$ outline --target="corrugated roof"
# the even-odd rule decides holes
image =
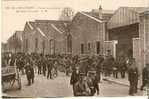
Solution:
[[[134,11],[138,13],[142,13],[146,11],[149,11],[149,9],[146,7],[125,7],[127,8]]]

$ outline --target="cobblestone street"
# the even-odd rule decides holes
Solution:
[[[20,90],[10,90],[5,93],[11,96],[24,97],[69,97],[73,96],[72,90],[72,86],[69,84],[70,78],[65,76],[64,73],[59,73],[59,76],[56,78],[52,80],[50,79],[48,79],[42,75],[37,75],[36,73],[35,82],[33,85],[29,86],[26,85],[27,83],[25,75],[22,76],[22,89]],[[128,93],[129,87],[112,83],[107,81],[103,81],[99,84],[100,88],[100,95],[98,96],[128,96]],[[138,93],[135,95],[139,95],[139,96],[143,94],[142,92],[138,90]],[[96,94],[95,96],[97,96]]]

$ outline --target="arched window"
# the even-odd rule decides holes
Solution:
[[[84,54],[84,44],[81,44],[81,54]]]
[[[96,41],[96,54],[99,54],[100,52],[100,41]]]

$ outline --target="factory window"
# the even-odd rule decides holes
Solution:
[[[35,42],[35,49],[38,49],[38,39],[36,37]]]
[[[92,50],[91,49],[91,45],[92,44],[88,43],[88,51]]]
[[[24,44],[26,44],[25,49],[27,53],[28,49],[28,39],[25,40],[26,43]]]
[[[81,54],[84,54],[84,44],[81,44]]]
[[[67,37],[67,44],[68,52],[70,52],[71,54],[72,50],[72,37],[70,33]]]
[[[42,45],[43,50],[43,54],[44,54],[45,46],[45,40],[43,40]]]
[[[96,54],[99,54],[100,52],[100,42],[98,41],[96,41]]]

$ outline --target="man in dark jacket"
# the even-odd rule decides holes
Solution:
[[[31,71],[31,82],[33,85],[34,81],[34,76],[35,78],[34,70],[33,66],[30,67]]]
[[[143,89],[149,82],[148,83],[149,77],[149,72],[147,66],[148,68],[149,64],[145,64],[147,65],[143,68],[142,77],[142,83],[141,90],[143,90]]]
[[[49,75],[51,80],[52,78],[52,67],[53,69],[52,64],[52,62],[49,58],[48,60],[47,64],[48,62],[47,67],[48,72],[47,75],[47,80],[49,77]]]
[[[37,63],[38,70],[38,74],[41,74],[41,67],[42,63],[41,65],[42,62],[40,58]]]
[[[46,67],[47,63],[45,62],[47,62],[45,58],[43,56],[42,63],[42,67],[43,75],[46,76]]]
[[[74,71],[73,71],[71,76],[70,83],[73,87],[73,92],[75,97],[74,86],[78,81],[79,79],[79,75],[80,71],[79,72],[79,67],[76,67]]]
[[[28,83],[28,85],[31,85],[32,73],[32,71],[31,66],[29,62],[28,61],[25,67],[25,70]]]
[[[129,95],[134,95],[134,93],[137,93],[138,77],[139,76],[138,73],[138,68],[137,70],[135,59],[132,59],[128,70],[128,79],[130,83]]]

